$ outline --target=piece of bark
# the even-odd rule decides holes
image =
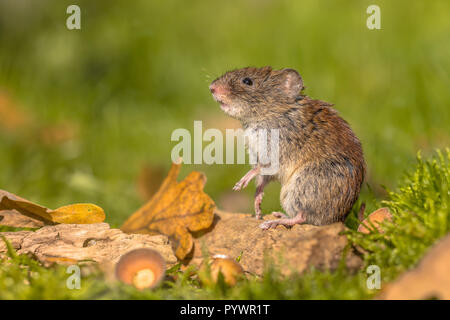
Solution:
[[[403,274],[395,281],[387,285],[386,287],[378,297],[379,299],[394,300],[404,300],[435,299],[433,298],[450,300],[450,235],[447,235],[429,250],[416,268]]]
[[[89,261],[114,264],[119,260],[122,255],[131,250],[139,248],[150,248],[159,252],[165,260],[169,267],[175,264],[177,260],[173,253],[171,246],[167,237],[162,235],[127,234],[118,229],[111,229],[107,223],[99,223],[95,224],[60,224],[52,226],[46,226],[35,231],[1,232],[0,236],[4,236],[11,244],[18,254],[31,254],[45,264],[54,262],[63,263],[70,263],[82,261]],[[6,245],[0,238],[0,253],[8,251]]]
[[[205,232],[195,234],[195,244],[190,263],[200,264],[204,256],[204,249],[210,255],[222,254],[234,259],[241,255],[240,263],[245,272],[260,275],[264,272],[265,254],[285,276],[294,272],[301,273],[312,267],[322,270],[333,270],[337,268],[342,258],[347,242],[346,236],[340,233],[346,229],[342,223],[338,223],[321,227],[309,225],[296,225],[290,229],[280,225],[274,229],[264,230],[259,228],[261,221],[249,214],[228,213],[216,210],[213,226]],[[351,270],[358,270],[362,264],[361,259],[349,250],[346,256],[346,265]],[[273,216],[265,216],[265,220],[275,219]]]

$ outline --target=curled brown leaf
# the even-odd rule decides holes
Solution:
[[[191,172],[183,181],[179,182],[177,180],[181,164],[173,164],[166,178],[154,196],[142,207],[137,211],[125,222],[121,228],[125,233],[147,233],[149,234],[158,233],[167,235],[171,240],[174,251],[178,259],[183,260],[191,251],[193,247],[193,241],[191,233],[209,228],[213,222],[215,205],[213,201],[203,190],[206,180],[205,175],[199,172]]]

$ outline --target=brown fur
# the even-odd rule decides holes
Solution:
[[[246,68],[228,72],[213,82],[214,87],[220,92],[215,95],[227,113],[240,120],[244,128],[260,128],[271,129],[275,128],[280,130],[280,170],[276,175],[263,178],[268,180],[277,179],[282,185],[280,196],[281,204],[288,217],[294,217],[300,212],[304,215],[307,224],[322,225],[344,220],[358,197],[365,176],[365,164],[361,144],[346,121],[341,118],[331,104],[302,95],[303,81],[298,73],[293,69],[273,70],[269,67],[262,68]],[[242,82],[244,78],[251,78],[252,86]]]

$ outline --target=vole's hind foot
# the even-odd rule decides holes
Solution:
[[[281,225],[288,227],[291,227],[297,224],[301,224],[305,222],[305,219],[304,219],[302,214],[299,214],[293,218],[284,218],[276,220],[272,220],[264,222],[260,226],[261,229],[265,230],[276,227],[276,226]]]

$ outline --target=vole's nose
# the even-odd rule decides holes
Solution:
[[[212,83],[209,87],[210,90],[212,94],[214,94],[216,90],[216,87],[214,83]]]

